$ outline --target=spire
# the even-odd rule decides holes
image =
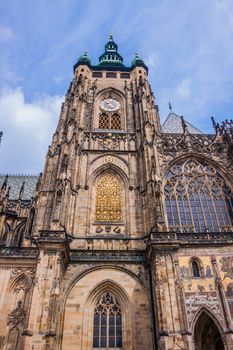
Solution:
[[[105,51],[99,58],[99,66],[108,66],[106,67],[113,66],[124,66],[122,57],[118,52],[118,47],[116,43],[114,41],[112,33],[111,32],[109,36],[109,40],[106,44],[105,47]]]

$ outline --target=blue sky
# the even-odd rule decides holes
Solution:
[[[39,173],[43,168],[45,155],[59,117],[60,106],[72,78],[74,64],[82,52],[86,49],[91,57],[93,65],[97,62],[107,40],[109,32],[113,32],[114,39],[117,43],[125,64],[130,64],[135,52],[139,52],[149,67],[149,78],[160,110],[161,122],[168,114],[168,104],[170,100],[175,113],[184,115],[185,119],[207,133],[213,132],[210,116],[214,116],[218,122],[232,117],[233,107],[233,5],[232,0],[117,0],[85,0],[39,0],[35,1],[23,0],[1,0],[0,7],[0,126],[4,133],[0,150],[0,173]]]

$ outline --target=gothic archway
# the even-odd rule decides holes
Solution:
[[[219,325],[215,322],[214,318],[209,315],[204,309],[199,315],[196,321],[194,329],[194,338],[195,350],[224,350],[225,348],[221,333],[219,329]]]
[[[122,330],[122,349],[133,350],[141,350],[142,342],[148,350],[152,348],[151,318],[149,306],[149,301],[146,289],[133,275],[124,269],[119,269],[112,266],[99,266],[82,274],[78,280],[72,278],[72,283],[65,293],[64,310],[63,309],[60,350],[67,349],[71,345],[78,350],[111,349],[110,343],[108,347],[93,347],[94,335],[94,319],[96,307],[103,305],[107,301],[102,299],[105,296],[113,296],[114,303],[121,310],[115,309],[117,316],[119,310],[121,314]],[[106,332],[110,332],[110,324],[106,326]],[[118,347],[113,347],[114,350],[118,350]],[[118,320],[120,324],[120,316]]]

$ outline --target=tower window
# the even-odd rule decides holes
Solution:
[[[171,230],[176,230],[183,232],[218,232],[230,230],[232,226],[233,216],[233,197],[230,189],[226,184],[224,180],[217,170],[211,166],[194,160],[187,160],[186,162],[174,165],[168,175],[165,184],[164,190],[168,224]]]
[[[121,73],[120,76],[122,79],[130,79],[130,74],[128,73]]]
[[[96,194],[96,221],[112,222],[117,221],[122,221],[122,198],[121,187],[119,182],[116,177],[110,174],[107,174],[100,179],[97,185]]]
[[[93,342],[93,349],[118,349],[122,349],[122,317],[121,310],[119,304],[117,300],[111,293],[107,292],[99,299],[96,305],[94,313]]]
[[[192,262],[192,274],[194,278],[199,278],[201,277],[200,274],[199,264],[194,260]]]
[[[99,128],[102,129],[108,129],[110,128],[109,117],[109,116],[105,114],[101,114],[99,118]]]
[[[117,77],[116,73],[112,72],[107,72],[106,74],[106,78],[116,78]]]
[[[105,113],[104,113],[100,115],[99,120],[99,129],[109,129],[120,130],[121,128],[121,118],[119,114],[115,113],[112,115],[108,115]]]
[[[112,114],[111,121],[111,129],[115,129],[117,130],[121,129],[121,119],[119,115],[118,114],[114,114],[113,116]]]
[[[102,76],[102,72],[93,72],[92,75],[92,77],[99,78],[103,77]]]

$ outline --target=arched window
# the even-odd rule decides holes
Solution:
[[[193,260],[192,263],[192,274],[194,278],[199,278],[201,277],[200,272],[199,265],[197,261]]]
[[[94,312],[93,338],[93,349],[122,349],[122,316],[120,306],[115,296],[108,292],[106,292],[97,302]]]
[[[99,181],[97,185],[96,192],[96,220],[99,221],[111,222],[114,221],[122,221],[122,193],[120,184],[116,177],[111,174],[107,174],[102,177]]]
[[[110,129],[110,123],[109,116],[106,114],[104,113],[100,115],[99,120],[99,129]]]
[[[112,115],[108,115],[105,113],[104,113],[100,115],[99,120],[99,129],[107,129],[120,130],[121,128],[121,118],[119,114],[115,113]]]
[[[113,114],[111,118],[111,129],[113,129],[120,130],[121,128],[121,120],[120,115],[116,114]]]
[[[201,163],[195,160],[190,160],[173,166],[167,176],[164,189],[166,207],[168,224],[171,230],[177,230],[183,232],[211,232],[226,231],[232,229],[233,215],[233,199],[231,191],[222,177],[215,168],[207,164]]]

